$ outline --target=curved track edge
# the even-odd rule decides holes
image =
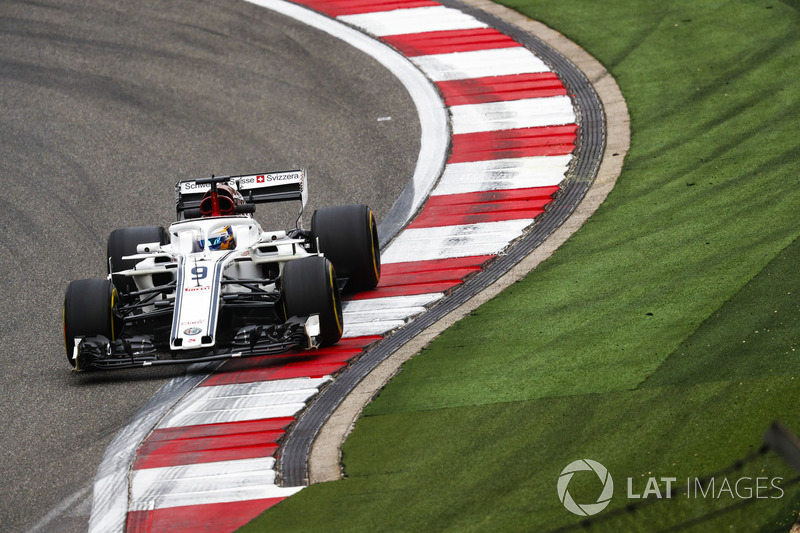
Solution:
[[[629,114],[619,87],[606,68],[584,50],[559,33],[513,10],[486,0],[442,0],[442,4],[459,9],[513,37],[542,58],[558,73],[573,97],[580,127],[577,150],[561,194],[537,221],[532,230],[483,271],[417,319],[370,350],[323,391],[297,422],[284,441],[279,468],[286,486],[341,479],[341,447],[364,408],[400,369],[403,363],[418,353],[443,331],[513,283],[521,279],[546,259],[595,212],[613,188],[630,145]]]

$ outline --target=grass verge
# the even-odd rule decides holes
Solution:
[[[559,503],[555,485],[562,468],[575,459],[592,458],[606,465],[618,483],[610,510],[626,505],[626,477],[640,494],[649,476],[688,479],[717,471],[759,446],[762,433],[774,418],[800,432],[798,383],[800,379],[798,283],[800,190],[800,84],[797,80],[800,28],[797,2],[723,0],[662,2],[621,0],[552,2],[516,0],[504,3],[564,33],[607,66],[620,85],[631,114],[632,146],[617,186],[592,219],[538,269],[449,330],[410,362],[367,410],[344,447],[345,480],[311,487],[271,509],[245,529],[252,531],[371,530],[535,531],[579,522]],[[625,530],[653,530],[677,520],[707,517],[695,530],[766,530],[791,524],[800,502],[797,488],[787,486],[781,499],[760,499],[741,509],[714,515],[738,498],[664,500],[607,527]],[[792,476],[779,461],[766,457],[745,466],[744,475]],[[577,501],[591,501],[598,488],[579,476],[569,489]]]

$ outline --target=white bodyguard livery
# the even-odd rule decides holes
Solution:
[[[75,370],[123,368],[204,361],[279,353],[294,349],[309,349],[336,343],[342,337],[343,321],[340,291],[371,290],[380,281],[380,259],[376,221],[369,207],[357,204],[322,208],[313,213],[310,230],[302,229],[301,217],[308,198],[306,175],[303,169],[259,174],[215,177],[177,182],[175,187],[177,219],[170,227],[148,226],[114,230],[107,241],[108,278],[73,281],[67,288],[64,304],[64,335],[67,358]],[[254,217],[256,204],[297,200],[302,204],[293,230],[265,231]]]

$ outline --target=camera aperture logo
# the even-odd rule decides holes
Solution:
[[[581,516],[592,516],[604,510],[608,505],[613,495],[614,486],[612,477],[606,468],[601,464],[590,459],[581,459],[573,462],[563,469],[559,477],[557,487],[559,498],[566,509],[575,514]],[[573,499],[568,490],[568,486],[575,473],[581,471],[587,471],[594,472],[598,477],[603,485],[602,491],[595,503],[578,504]]]

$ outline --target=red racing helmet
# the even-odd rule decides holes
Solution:
[[[225,184],[220,184],[216,186],[216,191],[210,190],[204,194],[200,204],[200,208],[203,217],[228,216],[236,214],[236,206],[246,203],[243,196],[237,191],[230,186]]]

